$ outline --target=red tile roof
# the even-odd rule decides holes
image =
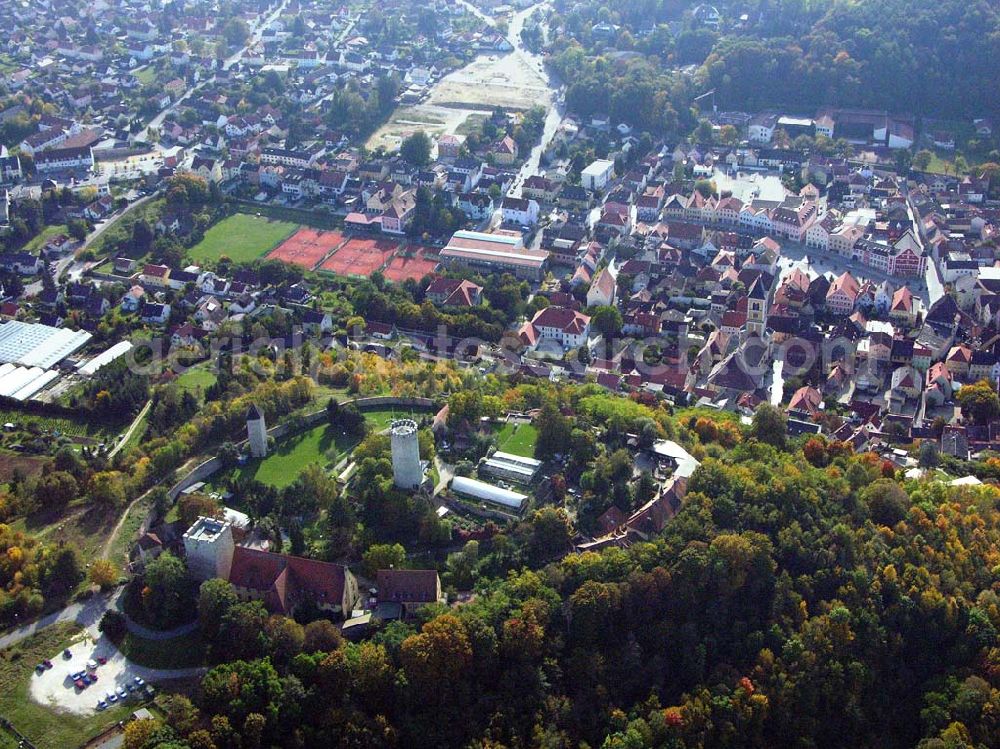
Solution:
[[[256,550],[244,547],[235,547],[229,579],[234,586],[263,593],[265,605],[271,610],[281,613],[290,613],[297,604],[305,600],[311,600],[321,605],[342,605],[348,572],[345,566],[320,561]]]

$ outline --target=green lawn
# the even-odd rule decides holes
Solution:
[[[150,66],[146,66],[134,74],[141,84],[146,85],[152,84],[156,79],[156,70]]]
[[[63,234],[68,234],[67,226],[63,224],[46,226],[41,232],[26,243],[23,248],[27,252],[36,252],[42,248],[49,240],[58,235]]]
[[[296,224],[239,213],[222,220],[207,230],[202,241],[187,251],[189,256],[193,262],[210,263],[217,261],[224,254],[236,262],[246,262],[257,258],[269,251],[286,238],[297,228]]]
[[[29,696],[29,683],[34,676],[33,667],[42,659],[55,657],[81,631],[77,624],[63,623],[45,629],[27,640],[0,652],[0,713],[33,742],[38,749],[65,749],[79,746],[108,727],[126,719],[139,705],[133,701],[123,705],[113,705],[109,709],[86,717],[53,709],[35,702]]]
[[[206,644],[197,630],[189,634],[167,640],[151,640],[128,634],[118,648],[133,663],[151,668],[168,669],[179,669],[204,665],[206,660]]]
[[[272,453],[262,460],[258,460],[237,469],[237,475],[252,477],[261,482],[278,488],[282,488],[292,483],[305,467],[316,462],[325,468],[336,464],[343,454],[353,449],[358,443],[357,437],[341,435],[326,424],[321,424],[299,435],[279,442]]]
[[[944,159],[935,152],[926,172],[948,175],[953,175],[953,161]]]
[[[498,450],[523,457],[534,457],[535,446],[538,438],[537,428],[530,424],[519,424],[505,423],[499,432],[497,441]]]
[[[394,408],[364,410],[363,413],[367,422],[370,424],[375,431],[381,431],[388,428],[393,420],[406,418],[418,421],[424,416],[428,415],[431,412],[418,409]]]
[[[178,377],[176,381],[177,385],[183,390],[192,392],[196,394],[200,391],[202,393],[217,381],[217,376],[208,365],[203,365],[190,368]]]

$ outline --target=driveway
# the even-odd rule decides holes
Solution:
[[[0,637],[0,649],[9,647],[33,635],[40,630],[61,622],[75,622],[83,627],[96,633],[97,627],[104,612],[116,603],[121,591],[117,591],[112,593],[98,594],[85,601],[71,604],[59,611],[45,616],[29,624],[7,632]]]

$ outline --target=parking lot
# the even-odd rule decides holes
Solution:
[[[128,663],[123,655],[105,638],[96,641],[85,634],[82,639],[74,643],[69,650],[71,657],[65,657],[63,653],[54,653],[48,658],[53,666],[31,676],[30,693],[32,699],[55,709],[67,711],[81,715],[90,715],[98,710],[98,701],[107,699],[109,693],[116,692],[116,701],[118,691],[124,688],[127,702],[133,702],[138,706],[142,700],[134,678],[139,674]],[[97,681],[81,689],[75,686],[71,676],[81,672],[96,675]],[[96,668],[88,668],[88,661],[96,664]],[[99,659],[106,659],[105,663],[99,663]]]

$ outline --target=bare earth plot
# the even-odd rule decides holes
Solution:
[[[397,149],[403,138],[418,130],[423,130],[433,137],[455,133],[471,115],[490,111],[498,105],[510,110],[525,110],[537,104],[547,106],[551,105],[551,93],[542,74],[518,53],[509,53],[492,59],[483,55],[468,65],[446,76],[434,86],[429,98],[424,104],[399,107],[388,122],[371,137],[367,146],[372,149],[382,146],[390,150]]]

